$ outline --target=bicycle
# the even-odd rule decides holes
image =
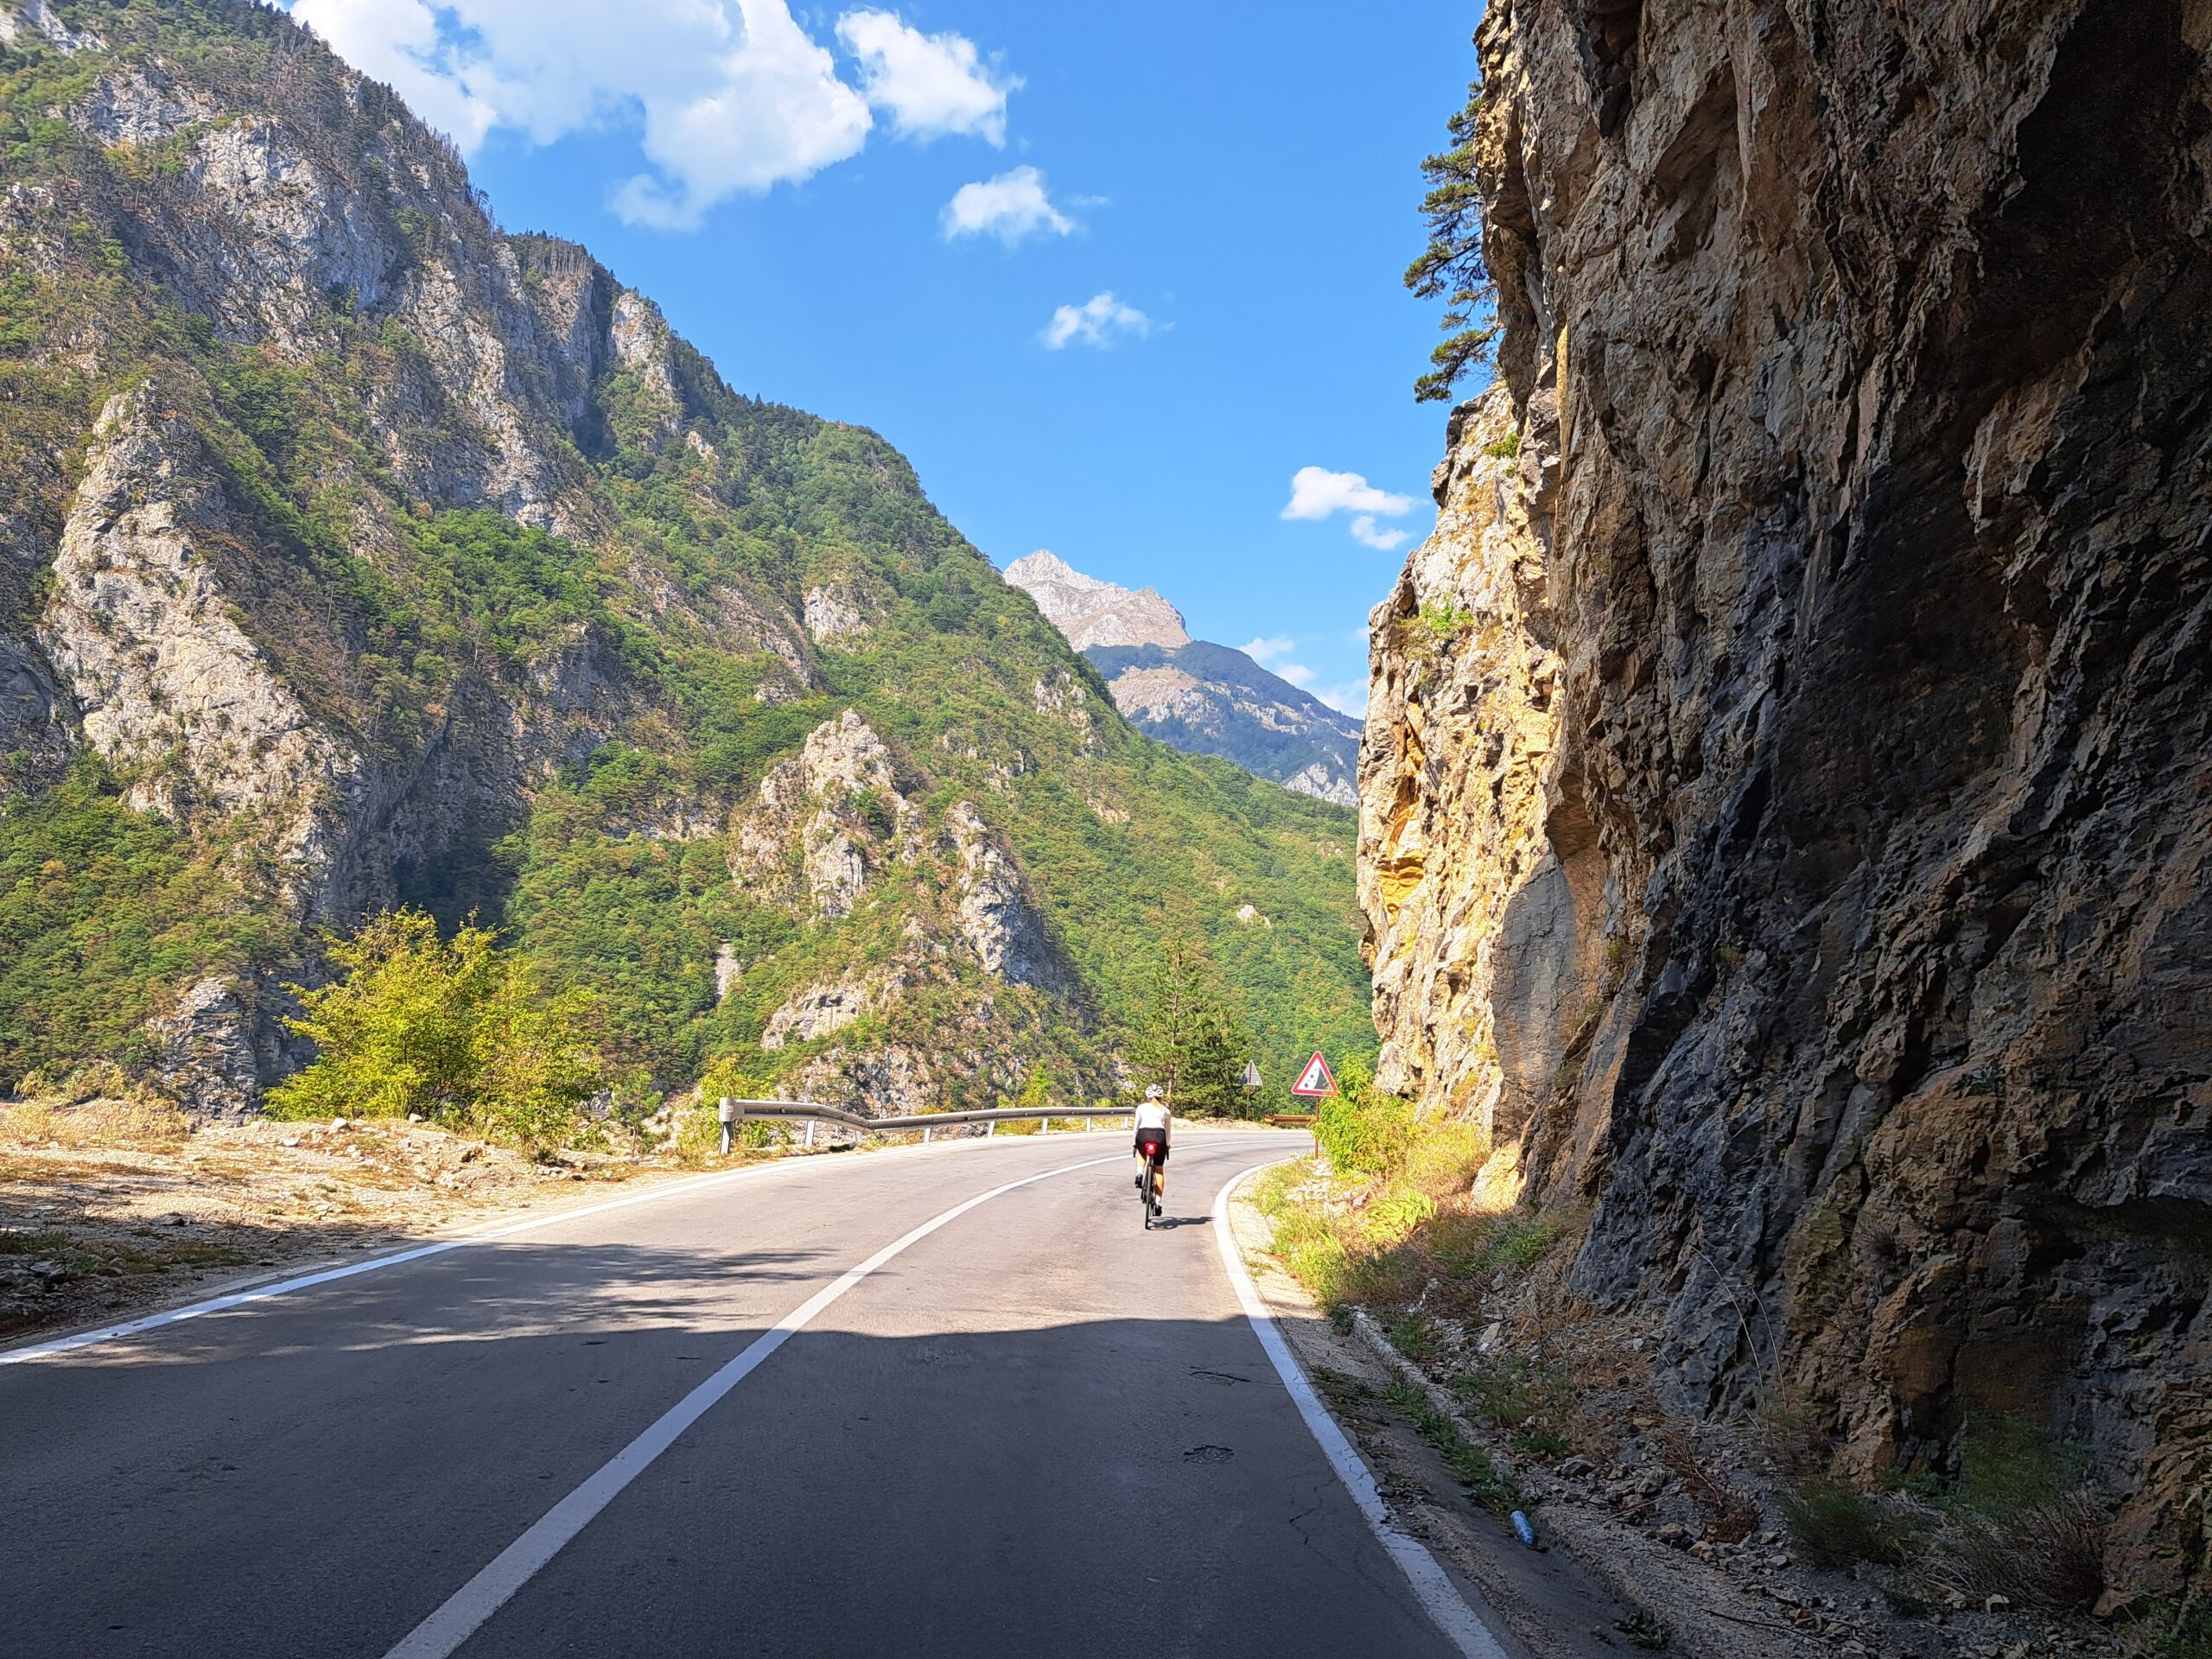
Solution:
[[[1160,1210],[1157,1186],[1160,1162],[1158,1155],[1148,1147],[1144,1155],[1142,1177],[1138,1184],[1143,1228],[1150,1231]]]

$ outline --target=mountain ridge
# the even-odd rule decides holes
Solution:
[[[1187,753],[1217,755],[1296,791],[1344,806],[1357,805],[1357,756],[1362,723],[1266,669],[1243,651],[1190,638],[1180,613],[1150,587],[1136,591],[1085,575],[1041,550],[1007,566],[1007,580],[1031,593],[1046,615],[1099,671],[1118,710],[1140,729]]]
[[[402,901],[496,924],[549,985],[590,994],[597,1034],[643,1091],[687,1087],[714,1063],[759,1086],[886,1109],[988,1101],[1042,1067],[1071,1096],[1111,1092],[1160,940],[1185,938],[1217,970],[1276,1076],[1306,1042],[1368,1043],[1351,880],[1351,816],[1149,741],[1120,719],[1094,671],[931,506],[909,463],[874,433],[740,395],[639,295],[573,243],[498,230],[451,148],[282,14],[239,0],[5,10],[17,29],[0,50],[0,1065],[47,1084],[99,1066],[167,1088],[199,1110],[239,1110],[300,1061],[285,986],[325,975],[317,932]]]

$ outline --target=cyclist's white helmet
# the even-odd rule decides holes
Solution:
[[[1147,1100],[1158,1100],[1164,1097],[1164,1091],[1160,1086],[1156,1084],[1149,1086],[1147,1090],[1145,1096]]]

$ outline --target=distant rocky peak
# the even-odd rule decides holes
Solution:
[[[1006,580],[1030,593],[1044,613],[1079,651],[1096,646],[1152,645],[1173,651],[1192,642],[1180,613],[1150,587],[1135,591],[1082,574],[1049,551],[1040,550],[1014,562],[1005,572]]]

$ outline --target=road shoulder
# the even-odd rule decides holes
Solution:
[[[1583,1659],[1643,1648],[1698,1654],[1707,1659],[1777,1659],[1801,1649],[1754,1605],[1739,1610],[1751,1628],[1729,1630],[1729,1612],[1690,1603],[1675,1584],[1673,1560],[1645,1561],[1637,1540],[1616,1539],[1598,1517],[1571,1511],[1529,1476],[1524,1498],[1545,1547],[1535,1551],[1521,1545],[1503,1518],[1482,1507],[1434,1440],[1450,1438],[1428,1402],[1398,1370],[1389,1350],[1333,1321],[1269,1252],[1270,1224],[1252,1203],[1249,1181],[1233,1193],[1229,1209],[1231,1235],[1259,1294],[1333,1417],[1364,1457],[1398,1522],[1476,1586],[1529,1659]]]

